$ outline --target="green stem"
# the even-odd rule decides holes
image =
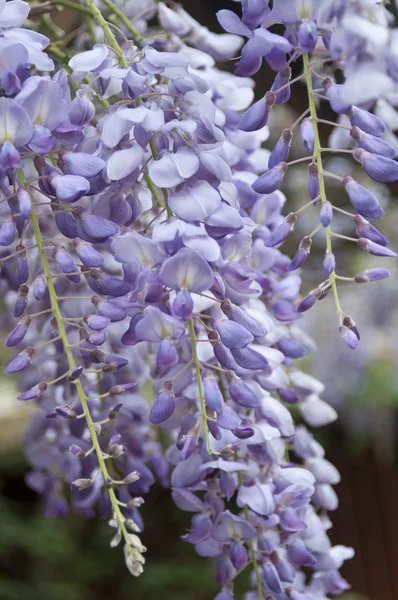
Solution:
[[[308,94],[310,113],[314,131],[314,151],[316,163],[318,168],[318,172],[320,189],[320,196],[322,204],[327,201],[324,177],[321,146],[319,133],[317,112],[313,93],[313,89],[308,52],[303,54],[304,71]],[[329,278],[332,287],[336,310],[340,320],[341,320],[343,313],[340,303],[338,293],[335,273],[334,271],[330,274]],[[325,228],[326,238],[326,248],[328,253],[332,253],[331,231],[330,226]]]
[[[263,600],[262,583],[260,574],[259,567],[256,556],[256,552],[253,538],[249,539],[250,556],[253,567],[255,574],[257,589],[258,600]],[[244,505],[243,510],[246,521],[250,522],[250,517],[248,505]],[[243,483],[241,473],[238,472],[238,483],[240,487]]]
[[[69,343],[58,301],[47,256],[45,250],[44,243],[38,219],[33,202],[32,201],[31,221],[49,293],[52,310],[54,317],[55,317],[60,338],[62,340],[70,372],[77,367],[76,363],[71,349]],[[97,458],[98,464],[105,484],[109,478],[109,474],[98,438],[95,432],[94,424],[88,407],[87,398],[80,379],[74,381],[92,442]],[[135,558],[136,550],[129,544],[129,535],[124,524],[125,519],[119,507],[115,491],[111,488],[109,494],[114,514],[124,538],[126,545]],[[17,171],[18,177],[22,186],[27,189],[27,183],[23,171],[20,167]]]
[[[167,212],[168,218],[172,218],[173,214],[168,204],[168,190],[164,188],[161,188],[163,195]],[[156,160],[158,159],[158,152],[153,138],[152,137],[149,143],[153,158]]]
[[[134,38],[134,41],[138,41],[142,37],[139,31],[134,27],[130,21],[126,16],[115,3],[111,0],[103,0],[103,2],[120,20],[123,23]]]
[[[147,173],[145,173],[144,176],[147,186],[151,192],[155,200],[158,207],[164,209],[158,190]]]
[[[193,362],[195,367],[195,371],[199,395],[201,419],[202,428],[204,433],[206,444],[207,450],[209,454],[218,454],[212,449],[211,445],[207,423],[206,407],[204,394],[199,362],[197,350],[197,341],[196,337],[194,320],[192,318],[189,322],[189,329],[191,338]]]
[[[95,4],[93,0],[84,0],[89,10],[96,21],[103,31],[109,45],[114,51],[118,58],[120,65],[124,68],[128,66],[128,64],[125,58],[122,50],[115,36],[111,30],[108,23],[103,16],[102,13]]]

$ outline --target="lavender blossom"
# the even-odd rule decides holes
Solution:
[[[2,56],[0,114],[0,163],[3,203],[0,216],[1,278],[8,310],[17,319],[5,344],[18,348],[5,371],[19,374],[20,400],[32,400],[40,406],[26,433],[26,454],[32,470],[27,482],[42,494],[55,515],[64,516],[68,506],[62,491],[71,487],[70,504],[77,511],[93,518],[98,507],[111,518],[112,548],[122,542],[127,569],[136,577],[143,571],[145,549],[137,535],[143,526],[139,508],[155,481],[170,489],[176,506],[193,514],[191,529],[183,540],[194,545],[198,554],[215,559],[220,600],[233,600],[234,577],[250,562],[259,600],[274,595],[292,598],[319,598],[347,586],[330,560],[330,545],[318,507],[329,511],[337,507],[332,486],[340,480],[335,468],[322,457],[306,451],[301,427],[296,428],[288,406],[295,403],[304,421],[313,428],[332,422],[338,415],[320,396],[324,387],[293,364],[309,350],[293,321],[337,287],[331,228],[333,209],[325,197],[325,179],[313,95],[309,56],[323,37],[328,60],[340,62],[333,34],[345,28],[356,7],[275,1],[271,7],[257,0],[242,1],[242,18],[227,9],[217,15],[227,34],[212,34],[189,16],[182,7],[150,2],[141,14],[132,3],[85,1],[92,34],[98,38],[92,48],[82,37],[67,47],[72,54],[67,71],[60,53],[56,69],[44,51],[48,41],[35,32],[20,28],[30,8],[21,1],[0,4],[0,25],[5,39],[15,42],[14,52],[0,43]],[[279,249],[302,214],[301,208],[282,217],[284,177],[288,168],[294,126],[276,134],[277,142],[269,157],[262,147],[270,114],[291,97],[291,60],[303,60],[311,113],[300,126],[304,149],[309,153],[309,209],[321,198],[321,221],[327,241],[325,269],[329,277],[302,300],[299,277],[289,272],[304,264],[317,230],[305,236],[291,262]],[[378,181],[392,180],[397,163],[380,121],[346,98],[353,74],[349,72],[343,86],[326,79],[323,86],[333,108],[351,117],[358,162]],[[393,256],[382,236],[366,219],[381,216],[378,200],[347,176],[343,181],[357,214],[354,218],[360,248],[380,256]],[[253,103],[253,75],[264,62],[276,73],[272,89]],[[355,322],[340,311],[339,331],[350,348],[358,346],[359,336]],[[240,54],[234,75],[221,71],[214,63]],[[366,269],[354,279],[370,282],[387,276],[382,269]],[[267,30],[275,21],[285,28],[284,36]],[[55,441],[49,456],[48,439]],[[236,503],[230,512],[225,502]],[[286,455],[292,446],[296,457]]]

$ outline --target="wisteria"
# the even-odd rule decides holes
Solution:
[[[0,99],[1,287],[5,301],[6,346],[16,352],[5,367],[8,374],[18,374],[19,400],[37,403],[24,440],[30,468],[26,484],[42,495],[45,515],[65,518],[70,509],[89,518],[96,516],[109,520],[111,547],[123,546],[126,566],[134,576],[143,573],[146,550],[138,536],[145,526],[139,510],[154,483],[169,489],[176,507],[193,514],[189,532],[175,532],[199,554],[216,562],[217,600],[234,600],[234,581],[245,568],[252,572],[245,600],[324,600],[350,588],[338,571],[354,550],[330,544],[328,513],[338,507],[334,486],[341,478],[308,428],[324,427],[338,418],[335,409],[320,398],[325,386],[294,363],[313,349],[313,341],[297,324],[303,313],[331,293],[337,313],[339,333],[349,347],[356,350],[360,336],[355,320],[340,307],[339,285],[374,282],[390,276],[388,269],[372,265],[361,272],[342,276],[332,245],[341,240],[379,258],[397,256],[373,222],[385,213],[375,194],[351,175],[325,171],[325,154],[339,152],[354,159],[375,182],[398,180],[397,149],[373,105],[396,88],[396,34],[391,13],[380,3],[369,0],[273,0],[242,0],[241,16],[227,8],[216,15],[225,33],[211,33],[176,4],[149,0],[85,0],[80,3],[54,0],[40,4],[4,0],[0,5],[1,95]],[[270,152],[264,148],[273,116],[301,84],[305,84],[309,107],[292,125],[273,134],[277,141]],[[318,231],[325,238],[324,281],[304,295],[298,270],[305,262]],[[83,26],[63,44],[40,33],[44,25],[56,30],[51,14],[66,7],[78,12]],[[284,177],[308,162],[308,196],[294,213],[285,208]],[[317,211],[317,228],[306,233],[293,257],[285,256],[279,247],[310,211]],[[262,67],[275,73],[272,88],[258,101],[252,78]],[[320,127],[324,124],[342,133],[343,147],[321,145]],[[336,180],[350,208],[333,205],[326,183]],[[318,106],[325,100],[338,115],[336,123],[318,118]],[[288,161],[294,136],[300,137],[304,156]],[[352,224],[352,237],[335,226],[337,212]],[[233,59],[235,74],[221,69],[216,63]]]

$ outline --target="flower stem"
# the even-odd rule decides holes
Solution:
[[[134,41],[140,40],[141,36],[140,32],[133,26],[128,18],[112,0],[103,0],[103,3],[113,12],[116,17],[118,17],[135,39]]]
[[[308,53],[303,53],[303,58],[305,78],[307,87],[310,112],[314,130],[314,149],[315,159],[318,167],[318,171],[320,190],[320,197],[322,204],[327,201],[322,160],[322,153],[319,133],[317,112],[314,99],[309,59]],[[340,303],[338,293],[335,272],[333,271],[329,277],[332,288],[337,313],[341,321],[343,313]],[[326,248],[328,253],[332,253],[331,231],[329,226],[325,228],[326,238]]]
[[[260,575],[259,566],[257,561],[255,547],[253,538],[249,538],[249,543],[251,562],[253,566],[254,571],[256,580],[258,600],[263,600],[262,583],[261,577]],[[250,517],[248,505],[244,505],[243,510],[246,521],[250,522]],[[243,483],[241,473],[238,472],[238,483],[240,487]]]
[[[101,12],[95,4],[93,0],[84,0],[93,17],[101,28],[110,46],[114,51],[118,58],[120,65],[125,68],[128,64],[125,58],[122,50],[108,24]]]
[[[191,340],[192,348],[192,354],[198,388],[200,404],[200,409],[202,426],[205,438],[207,450],[209,454],[218,454],[212,449],[211,445],[207,423],[206,407],[200,368],[200,364],[197,351],[197,341],[196,337],[194,320],[192,318],[189,322],[189,328]]]
[[[173,214],[168,204],[168,190],[164,188],[161,188],[162,190],[163,195],[167,212],[168,218],[172,218]],[[158,159],[158,152],[153,138],[152,137],[149,143],[153,158],[156,160]]]
[[[44,246],[44,242],[35,208],[32,201],[31,221],[49,293],[52,311],[56,321],[60,339],[62,340],[70,372],[77,367],[68,339],[58,301],[48,260]],[[99,467],[105,484],[110,478],[101,447],[98,440],[87,402],[87,398],[80,379],[76,379],[75,383],[79,399],[81,403],[84,415],[96,455]],[[130,553],[135,559],[136,551],[129,543],[129,535],[124,524],[125,519],[118,505],[117,498],[114,490],[111,487],[109,494],[113,511],[119,527]],[[17,171],[18,177],[22,186],[27,188],[25,176],[21,167]]]

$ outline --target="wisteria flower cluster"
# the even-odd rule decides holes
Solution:
[[[242,19],[228,9],[217,14],[226,33],[214,34],[198,24],[179,6],[154,1],[88,0],[78,4],[56,0],[32,7],[31,29],[22,28],[31,7],[24,1],[0,2],[1,51],[0,96],[1,286],[8,312],[3,324],[9,329],[6,346],[16,350],[5,371],[17,375],[21,391],[18,400],[37,402],[38,410],[29,424],[25,444],[31,469],[26,483],[43,495],[46,515],[64,517],[71,506],[81,515],[106,517],[112,530],[111,546],[123,545],[127,567],[134,576],[143,572],[145,550],[138,535],[144,526],[139,509],[155,482],[169,489],[177,507],[192,514],[191,530],[182,538],[202,556],[215,558],[219,600],[234,599],[234,580],[247,567],[253,574],[246,600],[323,600],[350,587],[338,571],[353,550],[330,544],[328,512],[338,507],[334,488],[341,477],[307,427],[323,426],[337,419],[336,411],[320,398],[324,386],[293,363],[314,346],[296,324],[302,313],[332,291],[338,311],[340,332],[351,349],[358,345],[359,333],[354,321],[340,307],[332,239],[343,236],[330,228],[335,210],[354,221],[357,238],[348,238],[371,255],[396,256],[381,233],[368,221],[384,214],[375,196],[351,177],[324,171],[317,116],[317,98],[325,98],[343,119],[355,148],[345,148],[377,182],[398,179],[395,147],[383,138],[387,126],[369,110],[374,100],[395,88],[394,35],[388,10],[371,0],[306,2],[274,0],[271,9],[264,0],[243,0]],[[291,98],[291,63],[302,64],[310,108],[292,127],[284,130],[271,153],[264,149],[270,113]],[[323,228],[326,234],[325,281],[302,299],[297,271],[309,254],[313,236]],[[279,190],[288,167],[309,161],[309,199],[298,211],[283,216],[285,197]],[[51,41],[33,28],[52,23],[49,11],[66,5],[76,9],[86,24],[74,39]],[[304,238],[292,260],[279,250],[304,210],[320,204],[320,226]],[[336,177],[344,186],[355,214],[332,205],[326,197],[325,177]],[[275,73],[275,82],[265,97],[255,102],[252,78],[264,60]],[[299,125],[303,148],[311,155],[288,162],[294,129]],[[390,274],[383,268],[370,268],[352,278],[359,283],[382,279]],[[235,75],[218,69],[215,62],[238,56]],[[367,86],[370,68],[380,85]],[[333,73],[345,75],[344,83],[335,83]]]

